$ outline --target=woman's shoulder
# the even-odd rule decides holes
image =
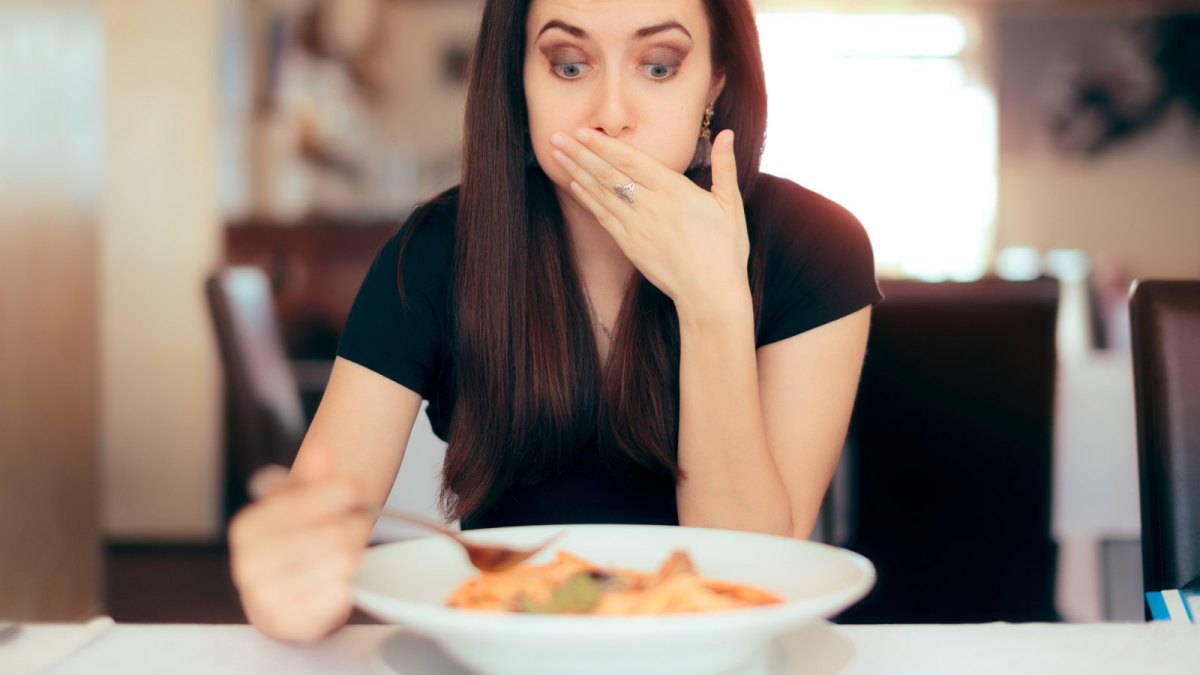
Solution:
[[[746,201],[747,215],[764,260],[763,314],[758,339],[759,346],[784,339],[832,321],[864,306],[878,302],[880,295],[875,278],[873,250],[863,225],[850,211],[831,199],[789,180],[762,173],[752,193]]]
[[[395,268],[403,254],[405,266],[431,272],[438,270],[447,271],[453,256],[454,227],[457,215],[457,186],[415,206],[408,216],[386,236],[378,253],[376,264]]]
[[[873,269],[873,252],[867,232],[858,218],[839,203],[790,180],[767,174],[761,175],[746,204],[747,214],[754,234],[764,245],[771,263],[789,265],[807,265],[818,264],[836,266],[851,262]]]
[[[452,251],[454,229],[457,216],[459,189],[455,186],[415,206],[413,210],[406,219],[390,236],[389,242],[403,243],[406,250],[417,248],[430,253],[443,249]]]
[[[453,230],[456,214],[456,192],[448,191],[416,207],[406,220],[388,236],[366,274],[354,301],[339,343],[338,354],[387,377],[427,398],[435,391],[437,377],[451,323]]]
[[[862,224],[850,211],[837,202],[819,193],[788,179],[761,172],[751,195],[747,196],[746,205],[748,213],[764,234],[789,237],[808,235],[821,237],[840,232],[849,235],[863,232]]]
[[[403,285],[410,290],[414,289],[430,294],[440,294],[450,282],[454,249],[454,230],[457,213],[457,186],[417,205],[410,213],[383,241],[372,264],[372,277],[383,279],[391,278],[394,289],[397,269],[403,271]]]

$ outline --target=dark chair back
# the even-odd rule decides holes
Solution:
[[[875,310],[847,450],[845,545],[873,559],[879,573],[876,587],[865,600],[837,619],[846,623],[899,623],[1057,620],[1053,599],[1057,553],[1051,534],[1051,479],[1056,360],[1057,281],[1043,279],[1027,282],[988,280],[966,283],[881,282],[886,299]]]
[[[1135,284],[1131,298],[1131,325],[1137,418],[1144,588],[1146,592],[1181,588],[1200,583],[1200,280],[1184,281],[1141,281]]]
[[[246,266],[220,268],[206,281],[206,291],[221,357],[226,388],[226,431],[228,471],[226,509],[230,513],[245,502],[246,481],[256,469],[267,464],[291,465],[307,428],[298,385],[284,348],[268,279],[259,268]]]

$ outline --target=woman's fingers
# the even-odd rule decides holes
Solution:
[[[638,183],[642,187],[649,190],[659,190],[676,182],[679,176],[656,160],[634,147],[604,134],[580,128],[576,133],[573,140],[579,143],[580,151],[577,160],[587,168],[602,164]]]
[[[706,191],[684,176],[620,140],[598,132],[582,130],[572,137],[558,132],[551,137],[555,161],[569,177],[574,199],[591,212],[642,274],[677,303],[689,296],[701,297],[711,293],[699,279],[708,279],[715,268],[724,270],[719,276],[736,267],[744,276],[745,217],[740,194],[731,131],[726,130],[717,135],[713,155],[713,190]],[[632,183],[632,195],[620,194],[616,189]]]
[[[718,134],[714,140],[711,158],[712,174],[712,193],[718,197],[726,208],[735,207],[739,210],[743,208],[738,179],[738,173],[734,148],[734,132],[730,130],[724,130]]]
[[[323,565],[309,568],[302,574],[278,579],[275,583],[263,585],[250,594],[243,594],[247,613],[264,632],[279,639],[305,641],[318,639],[345,622],[353,608],[353,569],[340,564],[335,555]]]
[[[319,479],[314,476],[301,482],[293,478],[238,513],[230,527],[231,572],[249,619],[265,633],[278,639],[304,641],[319,638],[345,621],[353,605],[352,593],[354,574],[358,568],[371,527],[371,518],[366,515],[353,481],[337,477]]]
[[[616,192],[613,186],[626,185],[631,182],[630,177],[618,171],[576,143],[569,143],[565,148],[560,147],[553,152],[554,159],[592,198],[599,205],[618,219],[626,215],[630,204],[621,198]]]
[[[260,467],[252,474],[247,484],[247,492],[250,497],[255,500],[263,499],[280,490],[286,489],[291,479],[288,468],[280,465],[271,464]]]
[[[354,483],[350,479],[339,478],[316,484],[293,484],[278,490],[268,498],[258,501],[246,507],[247,515],[258,516],[252,521],[265,525],[252,533],[255,538],[267,537],[309,527],[313,523],[338,516],[349,516],[364,512],[364,505]]]
[[[553,157],[572,179],[570,186],[578,201],[594,215],[600,223],[619,243],[623,239],[625,229],[623,218],[628,216],[629,204],[622,201],[610,187],[605,188],[594,175],[583,169],[570,158],[560,151],[556,150]]]
[[[329,552],[317,560],[310,560],[308,565],[289,570],[288,574],[276,574],[270,583],[265,583],[256,589],[256,599],[263,602],[279,603],[300,601],[311,592],[324,586],[330,586],[338,589],[344,593],[352,587],[354,574],[358,561],[356,557],[345,552]]]
[[[289,534],[268,533],[255,537],[240,548],[243,554],[234,570],[236,581],[240,587],[245,582],[267,582],[301,572],[309,567],[318,566],[331,556],[343,556],[356,563],[362,553],[365,533],[369,534],[369,523],[343,518],[323,522],[303,529],[292,529]]]
[[[578,182],[573,180],[570,185],[571,190],[581,204],[596,217],[598,221],[620,245],[624,238],[625,233],[623,224],[611,211],[594,196],[592,191],[584,187]]]

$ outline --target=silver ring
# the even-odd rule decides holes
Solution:
[[[634,194],[636,186],[636,182],[629,182],[628,184],[622,185],[614,185],[612,189],[622,200],[629,204],[634,204]]]

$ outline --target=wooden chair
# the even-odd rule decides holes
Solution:
[[[227,486],[226,507],[228,516],[246,501],[246,485],[251,473],[265,464],[291,465],[306,431],[307,424],[295,375],[285,352],[267,277],[258,267],[221,267],[206,281],[206,291],[221,357],[226,391]]]
[[[1131,295],[1131,323],[1137,423],[1144,590],[1148,592],[1200,586],[1200,280],[1182,281],[1137,281]]]

